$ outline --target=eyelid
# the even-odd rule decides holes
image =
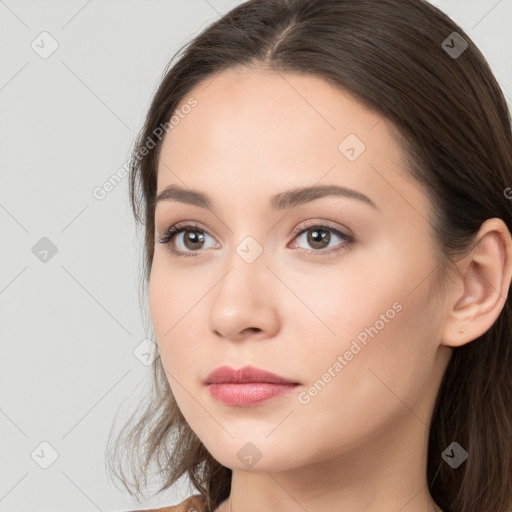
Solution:
[[[333,223],[327,220],[321,219],[317,219],[310,221],[305,221],[305,223],[295,228],[292,232],[290,236],[292,238],[299,234],[303,231],[310,229],[308,228],[317,227],[328,228],[339,232],[348,238],[355,238],[351,230],[345,226],[341,228],[331,224]],[[342,231],[343,228],[346,232]]]

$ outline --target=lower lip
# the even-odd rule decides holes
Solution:
[[[252,406],[275,397],[283,395],[293,390],[298,385],[294,384],[253,383],[223,383],[213,384],[207,386],[212,396],[216,399],[228,405],[243,406]]]

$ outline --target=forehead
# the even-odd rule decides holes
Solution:
[[[294,154],[299,154],[301,149],[307,150],[320,145],[324,151],[333,151],[338,155],[338,144],[350,133],[356,134],[362,140],[382,119],[380,115],[367,109],[349,93],[331,85],[321,78],[311,75],[302,75],[257,69],[238,68],[225,71],[208,79],[197,86],[178,104],[177,112],[192,96],[198,104],[188,114],[180,116],[180,121],[166,137],[164,145],[175,152],[185,139],[188,145],[194,142],[208,150],[230,145],[231,154],[237,151],[239,145],[243,144],[243,152],[260,155],[268,151],[275,155],[276,149],[290,157]],[[378,130],[375,135],[381,138],[386,135],[384,130]],[[305,148],[303,142],[308,142]]]
[[[273,188],[277,192],[295,186],[311,185],[324,181],[358,189],[370,196],[381,196],[384,188],[389,197],[402,193],[421,195],[422,191],[404,180],[403,154],[392,135],[389,122],[378,113],[367,108],[348,92],[337,87],[316,76],[255,69],[238,68],[225,71],[199,84],[182,100],[176,112],[193,97],[197,105],[179,116],[179,120],[164,138],[158,164],[158,191],[172,183],[196,189],[207,190],[211,187],[233,197],[233,193],[263,200]],[[416,202],[421,202],[421,197],[415,197]]]

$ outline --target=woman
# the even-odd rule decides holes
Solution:
[[[163,509],[225,512],[349,510],[353,512],[401,511],[504,512],[512,508],[512,358],[509,290],[512,273],[511,213],[512,141],[510,115],[504,97],[485,60],[465,32],[436,8],[421,0],[251,0],[234,8],[192,40],[164,77],[154,97],[135,148],[131,176],[131,198],[135,217],[145,228],[145,273],[151,318],[160,355],[154,362],[155,396],[135,426],[126,424],[127,437],[116,439],[115,456],[130,455],[132,480],[121,470],[121,482],[135,495],[153,462],[164,479],[163,491],[187,474],[197,492],[179,506]]]

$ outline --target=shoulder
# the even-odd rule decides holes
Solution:
[[[204,512],[204,499],[201,494],[197,494],[187,498],[179,504],[172,506],[156,509],[134,511],[131,512]]]

